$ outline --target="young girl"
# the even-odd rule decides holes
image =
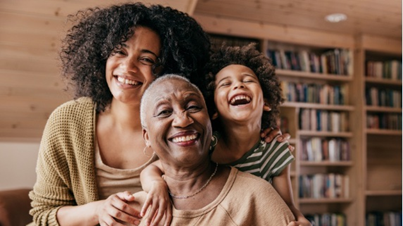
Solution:
[[[206,81],[204,93],[213,124],[214,134],[211,145],[211,157],[214,162],[233,166],[242,171],[251,173],[270,182],[287,204],[293,213],[297,221],[289,225],[311,225],[308,221],[294,205],[289,172],[289,165],[292,161],[293,157],[288,148],[288,142],[279,142],[275,139],[268,143],[261,140],[260,133],[264,129],[276,126],[276,119],[279,113],[279,106],[283,101],[279,82],[273,67],[268,58],[263,55],[252,45],[241,47],[223,47],[211,56],[210,62],[207,66],[208,75]],[[158,163],[143,171],[141,177],[144,190],[150,193],[148,203],[152,205],[150,213],[154,213],[158,207],[152,197],[158,197],[157,192],[165,192],[166,185],[162,185],[161,179],[155,178]],[[146,204],[142,212],[146,212]],[[154,181],[149,183],[142,180]]]

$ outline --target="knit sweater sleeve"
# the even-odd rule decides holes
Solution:
[[[83,178],[90,178],[94,175],[86,175],[86,171],[93,172],[87,169],[92,166],[85,166],[80,159],[87,153],[91,153],[93,130],[93,105],[90,101],[83,101],[79,99],[78,101],[71,101],[64,104],[57,108],[51,115],[48,120],[43,133],[39,151],[36,169],[37,179],[33,189],[30,194],[32,208],[30,212],[36,225],[59,225],[56,216],[58,209],[64,206],[73,206],[85,203],[85,201],[82,197],[88,195],[96,199],[93,191],[87,194],[79,187],[84,187],[88,186],[85,182],[81,182]],[[87,154],[87,158],[90,158],[91,154]],[[93,182],[96,178],[92,177]]]

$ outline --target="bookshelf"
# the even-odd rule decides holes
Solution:
[[[296,206],[310,219],[344,219],[347,226],[365,226],[367,218],[376,219],[386,216],[390,222],[401,210],[401,170],[402,134],[401,130],[378,128],[366,128],[367,114],[376,113],[385,113],[402,114],[401,107],[379,106],[367,106],[365,100],[365,88],[371,86],[401,91],[402,85],[401,81],[365,76],[365,64],[367,60],[401,60],[401,40],[392,40],[387,38],[364,35],[355,36],[308,30],[301,31],[284,29],[263,24],[250,23],[243,21],[197,16],[196,18],[203,26],[205,30],[213,34],[225,35],[233,38],[250,39],[260,43],[260,48],[265,54],[268,48],[275,47],[290,51],[297,51],[302,50],[319,54],[334,49],[347,49],[353,58],[348,74],[344,76],[329,73],[284,69],[277,68],[276,73],[282,81],[297,83],[328,85],[341,85],[346,87],[345,103],[341,104],[287,101],[281,106],[281,116],[287,118],[287,129],[283,128],[282,131],[286,131],[292,135],[292,144],[297,148],[294,152],[296,159],[292,165],[291,179],[295,202]],[[337,198],[299,198],[300,183],[298,178],[302,175],[321,174],[325,175],[330,173],[345,175],[349,176],[349,196]],[[349,142],[350,150],[350,159],[346,161],[311,161],[301,160],[302,140],[308,140],[312,138],[327,139],[342,139]],[[314,109],[324,111],[344,112],[348,116],[349,128],[343,132],[302,130],[299,126],[299,115],[301,109]]]
[[[322,41],[320,45],[315,45],[315,42],[298,43],[288,42],[282,42],[268,38],[252,39],[240,38],[239,42],[233,41],[237,38],[233,36],[225,43],[242,43],[246,40],[251,40],[259,43],[261,51],[272,58],[276,51],[282,51],[282,58],[291,62],[291,58],[299,57],[300,61],[291,68],[290,64],[288,68],[280,68],[276,65],[276,73],[282,82],[284,95],[287,99],[281,108],[281,117],[286,119],[287,126],[282,127],[282,131],[290,133],[293,139],[291,143],[296,147],[294,154],[296,159],[291,166],[291,178],[295,204],[310,220],[335,217],[349,225],[358,225],[355,214],[358,207],[355,197],[358,190],[351,186],[351,181],[357,181],[356,147],[354,137],[349,125],[349,121],[355,111],[355,106],[351,105],[350,95],[354,72],[353,58],[354,48],[349,41],[342,45],[329,40],[327,44]],[[349,156],[342,158],[338,157],[330,159],[323,154],[317,160],[302,159],[304,145],[312,140],[316,140],[321,146],[326,145],[326,154],[329,148],[332,156],[341,155],[341,148]],[[330,70],[330,62],[326,65],[321,60],[327,57],[328,61],[337,59],[344,69],[340,70],[339,66],[332,65]],[[309,65],[309,61],[302,61],[309,58],[309,54],[316,56],[316,65]],[[223,35],[211,34],[212,40],[222,42]],[[303,112],[308,112],[308,120],[302,118]],[[313,125],[301,125],[303,121],[310,121]],[[340,62],[343,57],[345,63]],[[339,56],[334,56],[335,51]],[[212,44],[219,47],[219,44]],[[317,118],[321,118],[320,123]]]
[[[357,47],[355,56],[357,63],[354,84],[357,88],[354,94],[358,97],[353,104],[357,106],[355,119],[359,119],[354,133],[359,145],[362,149],[360,158],[362,181],[363,186],[360,193],[360,217],[366,220],[365,225],[381,225],[376,222],[395,222],[395,225],[402,225],[395,220],[401,219],[402,201],[402,121],[401,96],[402,92],[401,67],[402,58],[401,53],[401,40],[396,40],[367,35],[363,35],[356,38]]]

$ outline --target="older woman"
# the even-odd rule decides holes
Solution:
[[[208,153],[212,132],[211,124],[209,119],[205,102],[199,89],[184,78],[176,75],[166,75],[153,82],[143,95],[141,106],[141,121],[143,128],[143,136],[147,146],[153,150],[160,159],[159,163],[164,172],[164,178],[169,189],[173,205],[173,214],[172,225],[254,225],[271,226],[286,225],[294,219],[293,215],[284,202],[269,183],[253,175],[241,172],[234,168],[217,164],[211,161]],[[145,201],[145,194],[142,192],[135,194],[140,205]]]

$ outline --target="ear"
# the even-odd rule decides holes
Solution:
[[[147,147],[151,147],[151,143],[149,139],[148,131],[145,129],[143,129],[142,132],[143,138],[145,141]]]
[[[270,105],[269,104],[267,100],[265,98],[264,101],[263,111],[267,111],[267,112],[271,111]]]

